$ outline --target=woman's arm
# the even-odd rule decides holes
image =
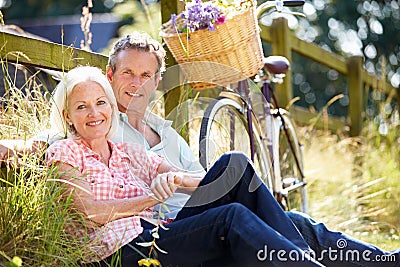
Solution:
[[[61,173],[63,173],[62,179],[67,181],[65,184],[70,192],[73,194],[73,199],[74,205],[77,209],[88,217],[92,221],[101,225],[119,219],[132,216],[137,215],[142,211],[159,203],[154,196],[140,196],[128,199],[106,200],[94,200],[91,192],[89,183],[84,179],[82,174],[70,165],[63,163],[59,163]]]

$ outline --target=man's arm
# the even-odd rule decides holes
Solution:
[[[38,141],[12,140],[0,140],[0,162],[8,162],[8,159],[14,158],[15,156],[20,157],[24,155],[37,153],[39,151],[43,151],[48,145],[46,142]]]

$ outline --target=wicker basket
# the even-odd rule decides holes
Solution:
[[[186,33],[176,34],[172,34],[161,31],[160,35],[164,40],[176,61],[179,63],[199,63],[197,64],[182,64],[181,67],[184,74],[195,90],[201,90],[211,88],[217,85],[225,85],[242,80],[247,77],[254,76],[263,66],[263,53],[258,28],[257,19],[255,15],[256,2],[254,1],[252,7],[217,26],[215,31],[210,31],[206,29],[192,32],[188,37]],[[216,64],[207,64],[207,62],[211,62]]]

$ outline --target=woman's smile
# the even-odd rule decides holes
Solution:
[[[97,121],[89,122],[85,125],[92,126],[97,126],[104,122],[104,120],[99,120]]]
[[[68,98],[68,104],[67,121],[72,124],[79,136],[86,141],[97,139],[105,139],[111,127],[111,122],[112,108],[103,88],[97,82],[91,81],[85,81],[87,82],[78,83]]]

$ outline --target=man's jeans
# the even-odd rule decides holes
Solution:
[[[199,266],[203,263],[208,266],[322,266],[310,257],[310,250],[307,244],[291,221],[256,174],[252,164],[247,157],[240,153],[231,153],[223,156],[218,160],[206,175],[184,208],[179,212],[175,221],[166,225],[169,230],[159,229],[159,238],[156,242],[161,249],[166,250],[168,254],[159,253],[155,256],[165,266]],[[148,242],[153,240],[150,226],[144,230],[140,235],[121,250],[122,266],[135,266],[138,260],[144,258],[137,251],[147,256],[150,248],[137,245],[138,242]]]
[[[328,266],[400,266],[400,250],[396,250],[389,252],[384,251],[372,245],[352,238],[351,237],[339,232],[330,231],[323,223],[318,223],[305,214],[297,212],[287,212],[288,217],[289,216],[311,248],[315,253],[315,258],[320,262]]]

